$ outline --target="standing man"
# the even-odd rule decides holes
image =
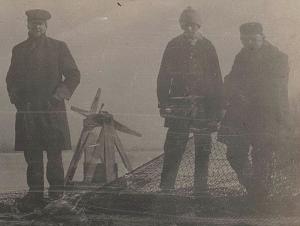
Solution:
[[[218,58],[216,51],[211,42],[200,34],[201,21],[199,13],[195,9],[188,7],[182,13],[179,20],[180,26],[184,32],[170,41],[165,49],[157,81],[157,94],[161,116],[165,117],[165,127],[168,127],[164,149],[164,160],[160,186],[162,190],[172,190],[174,187],[179,167],[188,139],[191,127],[194,129],[195,155],[194,194],[206,194],[208,190],[207,182],[209,157],[211,150],[211,133],[215,128],[216,122],[220,121],[221,111],[221,95],[222,81]]]
[[[263,31],[263,26],[259,23],[253,22],[244,24],[240,26],[240,36],[243,47],[236,57],[231,72],[225,77],[224,88],[227,105],[227,111],[223,120],[219,133],[219,140],[227,145],[227,158],[232,167],[235,171],[241,184],[246,188],[249,198],[258,204],[266,199],[270,189],[270,179],[272,168],[272,157],[277,145],[278,136],[276,134],[281,127],[287,124],[288,106],[288,77],[289,71],[288,60],[288,56],[280,51],[266,40]],[[250,145],[253,147],[250,153]]]
[[[64,187],[64,172],[62,158],[62,150],[71,148],[69,128],[66,115],[66,110],[64,100],[69,100],[72,94],[80,81],[80,73],[70,52],[67,46],[64,42],[53,39],[46,36],[47,22],[51,17],[49,11],[38,9],[26,11],[28,32],[28,39],[15,46],[12,51],[12,55],[11,64],[6,78],[7,88],[11,103],[15,105],[17,110],[15,129],[15,150],[24,152],[25,159],[27,163],[27,181],[29,188],[29,192],[22,200],[29,208],[33,208],[40,204],[43,198],[44,184],[43,151],[46,151],[48,160],[46,170],[47,179],[50,185],[49,192],[49,197],[55,199],[61,197]]]

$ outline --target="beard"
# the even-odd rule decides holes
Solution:
[[[46,33],[44,31],[34,30],[33,31],[29,31],[28,33],[30,37],[34,38],[38,38],[44,35]]]

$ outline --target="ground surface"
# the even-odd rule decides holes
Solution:
[[[263,212],[256,209],[248,210],[246,204],[241,201],[245,190],[239,184],[235,174],[226,160],[225,155],[226,150],[223,144],[214,143],[210,161],[209,180],[210,193],[213,199],[195,204],[194,200],[190,199],[193,183],[193,167],[194,163],[193,144],[189,143],[181,164],[176,185],[177,191],[171,196],[159,193],[159,182],[163,156],[157,151],[130,152],[129,156],[134,166],[138,168],[129,174],[122,177],[113,183],[107,185],[105,189],[99,189],[82,198],[80,205],[70,212],[70,207],[65,214],[59,202],[59,208],[53,208],[49,211],[42,210],[28,214],[20,213],[16,208],[14,202],[15,198],[22,197],[26,189],[25,176],[26,167],[22,153],[2,154],[0,161],[0,167],[4,167],[0,174],[0,179],[5,182],[0,184],[0,225],[76,225],[87,225],[136,226],[140,225],[151,226],[171,225],[186,226],[215,226],[219,225],[228,226],[300,226],[300,200],[298,195],[296,201],[289,199],[276,200],[269,204],[269,211]],[[278,171],[277,176],[278,180],[275,185],[276,188],[287,188],[290,173],[292,169],[289,164]],[[65,169],[68,166],[72,152],[64,152]],[[82,169],[80,166],[76,176],[79,181],[82,177]],[[125,173],[124,169],[120,168],[120,176]],[[282,192],[290,191],[286,189]],[[55,214],[50,213],[54,210]]]

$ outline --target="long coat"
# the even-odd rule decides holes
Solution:
[[[227,110],[219,132],[219,140],[225,143],[230,140],[232,135],[241,135],[241,133],[252,134],[256,134],[271,133],[278,130],[278,126],[286,124],[289,110],[288,97],[288,77],[289,71],[288,60],[288,56],[266,41],[258,51],[253,51],[243,48],[236,56],[231,72],[224,78],[224,90],[226,102],[228,103]]]
[[[204,97],[203,104],[205,111],[205,115],[198,113],[195,118],[200,120],[218,120],[221,114],[222,92],[222,80],[217,53],[213,45],[209,40],[202,36],[192,45],[185,35],[181,34],[170,41],[167,46],[164,52],[157,80],[157,92],[159,107],[163,107],[169,105],[171,102],[170,98],[174,97],[195,96],[200,96]],[[183,128],[189,126],[187,120],[183,120],[171,118],[166,118],[165,125],[167,127],[178,126]],[[198,125],[193,125],[193,127],[201,127],[201,123]]]
[[[66,149],[71,149],[70,135],[66,112],[65,104],[63,100],[58,102],[53,106],[49,108],[49,102],[54,95],[62,96],[65,99],[69,99],[80,81],[80,73],[72,56],[67,46],[64,42],[60,41],[44,36],[36,40],[29,38],[13,48],[11,62],[6,78],[7,88],[11,103],[16,105],[17,110],[15,128],[15,150],[21,151],[29,148],[33,148],[32,145],[40,143],[41,141],[37,141],[42,133],[43,143],[43,147],[51,146],[52,144],[56,144],[55,148]]]

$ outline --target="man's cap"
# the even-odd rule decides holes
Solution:
[[[31,20],[35,20],[46,21],[50,19],[51,18],[51,14],[47,11],[42,9],[31,9],[33,10],[29,10],[24,13],[27,15],[27,19],[30,21]]]
[[[245,23],[240,26],[240,33],[246,35],[250,35],[263,34],[263,27],[260,23],[256,22],[248,22],[250,23]]]
[[[190,6],[183,10],[183,11],[180,16],[179,21],[181,25],[188,24],[189,24],[193,23],[198,25],[201,26],[201,22],[202,23],[200,15],[198,11],[194,9]]]

